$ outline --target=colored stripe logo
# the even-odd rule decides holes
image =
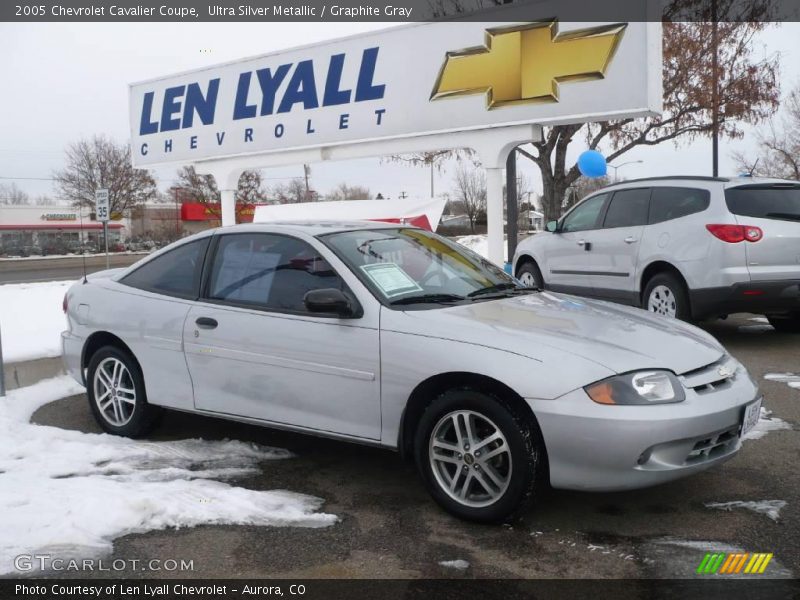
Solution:
[[[772,558],[774,553],[706,553],[696,571],[697,574],[705,575],[714,574],[763,574]]]

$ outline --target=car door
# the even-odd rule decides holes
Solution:
[[[368,439],[380,439],[379,333],[377,308],[366,306],[361,317],[352,319],[308,313],[303,302],[304,293],[314,289],[337,288],[363,306],[331,263],[347,269],[316,241],[275,233],[234,233],[217,235],[203,296],[190,311],[184,331],[186,357],[194,386],[194,400],[196,409]],[[350,282],[356,281],[348,271]]]
[[[545,269],[544,276],[546,286],[550,289],[590,294],[593,286],[592,279],[593,272],[591,247],[590,236],[596,230],[609,194],[603,193],[584,200],[563,217],[554,233],[548,236],[544,265]]]
[[[636,303],[636,264],[648,216],[651,191],[649,187],[615,191],[603,215],[602,227],[591,234],[591,253],[593,257],[593,274],[592,278],[595,296],[627,303]]]

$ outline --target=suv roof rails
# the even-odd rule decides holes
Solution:
[[[671,176],[666,176],[650,177],[626,180],[612,183],[604,187],[611,187],[617,185],[650,181],[658,181],[678,179],[683,180],[705,181],[720,182],[729,182],[731,178],[723,177],[702,176],[690,175],[673,175]]]

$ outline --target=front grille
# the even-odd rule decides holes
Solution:
[[[735,449],[738,439],[739,429],[738,425],[727,430],[696,441],[692,449],[686,457],[685,464],[690,465],[712,460],[728,453]]]
[[[740,364],[727,354],[717,361],[705,366],[682,374],[680,378],[685,387],[692,390],[701,395],[723,390],[731,387],[740,373]]]

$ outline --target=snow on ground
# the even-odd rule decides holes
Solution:
[[[795,374],[791,373],[769,373],[764,375],[764,379],[778,382],[787,383],[788,386],[796,389],[800,389],[800,375]]]
[[[2,338],[4,362],[11,363],[40,358],[60,356],[61,352],[60,341],[60,334],[66,327],[66,320],[62,310],[63,298],[72,281],[0,285],[0,334]]]
[[[704,505],[708,508],[730,511],[736,508],[741,508],[765,515],[774,521],[779,521],[780,511],[786,506],[787,502],[782,500],[763,500],[761,501],[734,501],[718,503],[707,503]]]
[[[13,572],[13,558],[18,555],[47,552],[60,559],[98,557],[111,552],[114,537],[173,527],[189,527],[204,524],[246,524],[279,526],[326,527],[338,521],[335,515],[317,512],[323,499],[287,491],[256,491],[231,485],[219,480],[255,474],[261,461],[290,458],[288,451],[237,441],[206,441],[194,439],[171,442],[147,442],[103,434],[91,434],[32,424],[28,421],[37,408],[58,399],[82,392],[83,388],[65,375],[9,392],[0,402],[0,575]]]
[[[743,436],[741,440],[746,440],[761,439],[771,431],[791,429],[791,425],[785,421],[777,417],[772,417],[772,411],[769,410],[762,406],[760,409],[760,415],[759,420],[754,427]]]
[[[462,559],[452,560],[441,561],[437,564],[447,568],[451,568],[459,570],[466,570],[471,565],[468,561]]]
[[[455,238],[453,240],[485,258],[488,258],[488,235],[469,235]],[[508,247],[504,238],[504,260],[508,262]]]

